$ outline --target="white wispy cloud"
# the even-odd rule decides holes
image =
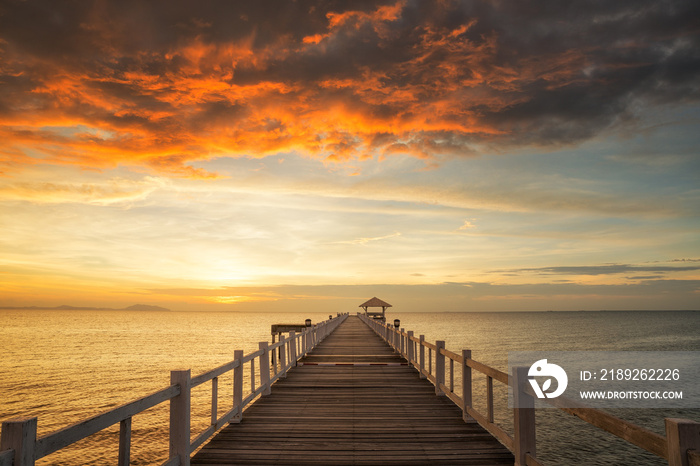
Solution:
[[[339,241],[333,242],[330,244],[355,244],[364,245],[372,242],[384,240],[396,237],[401,236],[401,232],[395,232],[395,233],[387,235],[375,237],[364,237],[351,240],[343,241]]]

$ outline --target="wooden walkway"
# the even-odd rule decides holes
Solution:
[[[474,421],[462,421],[462,411],[445,396],[436,396],[434,386],[424,379],[357,317],[351,316],[302,360],[301,364],[272,386],[272,394],[261,398],[246,409],[240,424],[229,424],[198,452],[191,460],[192,465],[263,464],[440,464],[497,465],[514,463],[513,454]]]

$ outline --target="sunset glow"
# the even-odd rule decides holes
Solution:
[[[700,34],[697,28],[698,6],[691,1],[617,3],[497,2],[208,2],[194,8],[186,2],[23,2],[10,0],[0,11],[0,306],[118,306],[142,303],[186,310],[282,310],[354,308],[358,300],[380,295],[403,310],[698,309],[700,301]]]

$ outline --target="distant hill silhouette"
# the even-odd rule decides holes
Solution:
[[[20,307],[12,306],[0,307],[0,309],[36,310],[117,310],[140,311],[171,311],[170,309],[158,306],[140,304],[136,304],[125,308],[107,308],[83,307],[64,305],[52,307],[33,306],[25,307]]]
[[[136,304],[123,309],[125,310],[142,311],[170,311],[170,309],[164,308],[159,306],[149,305],[140,304]]]

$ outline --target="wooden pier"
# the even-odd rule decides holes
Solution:
[[[511,375],[474,360],[469,350],[449,351],[443,341],[430,342],[405,330],[359,314],[354,318],[345,314],[281,335],[278,343],[259,342],[259,349],[248,354],[238,349],[230,362],[193,377],[188,370],[171,370],[171,384],[153,393],[54,432],[37,437],[37,417],[21,417],[3,420],[0,435],[0,466],[28,466],[72,444],[119,423],[118,466],[130,466],[132,418],[160,404],[169,403],[169,453],[162,466],[249,464],[508,464],[538,466],[534,400],[526,368],[517,367]],[[691,420],[666,418],[666,435],[660,435],[598,409],[561,404],[561,397],[547,401],[552,405],[596,427],[667,460],[670,466],[700,466],[700,423]],[[494,420],[494,404],[506,402],[494,396],[494,384],[509,385],[520,406],[512,409],[512,436]],[[192,389],[206,384],[211,387],[209,426],[192,431]],[[220,397],[219,377],[233,377],[233,393]],[[473,392],[483,394],[487,408],[482,412],[473,407]],[[484,381],[486,390],[478,388]]]
[[[343,324],[311,352],[299,361],[300,366],[289,372],[287,378],[277,382],[271,395],[261,398],[246,410],[240,423],[228,425],[192,458],[192,465],[257,464],[432,464],[513,465],[513,454],[473,420],[463,422],[461,410],[445,396],[436,396],[434,386],[415,371],[388,345],[357,317],[349,317]]]

